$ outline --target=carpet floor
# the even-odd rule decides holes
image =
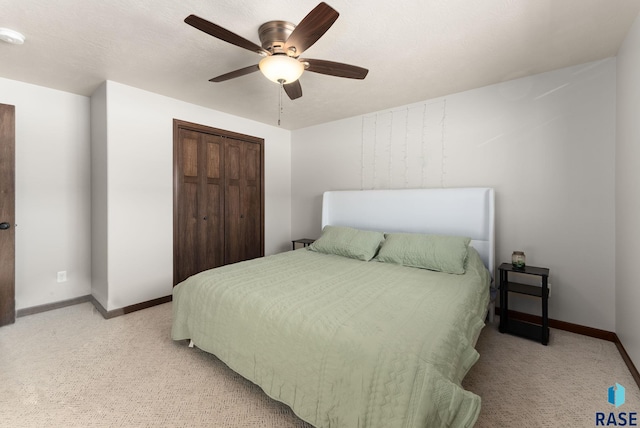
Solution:
[[[310,426],[297,418],[288,407],[269,398],[256,386],[230,370],[214,356],[170,339],[171,302],[108,320],[103,319],[89,302],[51,311],[19,318],[15,324],[0,328],[0,427],[209,427],[226,428],[249,427],[281,428]],[[596,427],[596,412],[640,412],[640,391],[613,343],[552,329],[549,346],[497,332],[497,324],[485,327],[476,345],[481,357],[464,380],[463,386],[482,397],[482,411],[475,427]],[[607,402],[607,389],[616,382],[626,387],[626,403],[617,409]]]

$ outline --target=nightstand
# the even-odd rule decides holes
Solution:
[[[296,244],[302,244],[303,247],[306,247],[313,243],[316,240],[307,238],[304,238],[300,239],[292,240],[292,250],[295,250],[296,246]]]
[[[548,314],[548,298],[549,294],[548,285],[549,268],[526,266],[523,268],[516,268],[510,263],[504,263],[499,266],[500,276],[500,318],[499,331],[502,333],[509,333],[539,341],[544,345],[548,344],[549,337]],[[514,319],[510,319],[508,312],[509,292],[525,295],[537,297],[541,299],[542,311],[542,320],[541,325]],[[509,280],[509,275],[514,273],[531,276],[536,276],[540,278],[540,285],[531,285],[515,282]]]

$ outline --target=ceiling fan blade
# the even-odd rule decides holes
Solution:
[[[309,71],[333,76],[356,79],[364,79],[368,73],[368,69],[352,65],[324,60],[310,59],[302,59],[299,61],[308,63],[310,65],[305,69]]]
[[[184,21],[188,24],[212,36],[229,43],[251,51],[263,55],[270,55],[270,53],[258,45],[226,29],[195,15],[189,15]]]
[[[284,84],[284,89],[287,94],[291,100],[294,100],[301,97],[302,95],[302,89],[299,80],[297,80],[293,82],[288,84]]]
[[[340,14],[324,2],[322,2],[311,11],[295,28],[285,43],[285,52],[288,52],[290,48],[295,48],[295,57],[299,56],[302,52],[306,50],[316,42],[333,24]]]
[[[208,81],[215,82],[220,82],[246,75],[259,70],[259,66],[256,64],[233,71],[213,78]]]

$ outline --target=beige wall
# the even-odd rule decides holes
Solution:
[[[89,98],[51,89],[0,78],[0,103],[16,105],[16,258],[16,310],[70,299],[91,294],[90,245],[90,172],[89,159],[90,153]],[[57,271],[66,271],[68,280],[61,283],[57,282]]]
[[[496,260],[509,261],[512,250],[524,250],[529,264],[550,268],[552,289],[548,308],[551,318],[611,331],[615,330],[614,203],[616,59],[608,59],[490,86],[373,114],[334,122],[294,131],[292,141],[292,236],[314,238],[320,234],[321,193],[328,190],[373,188],[490,186],[496,190]],[[512,299],[513,309],[540,314],[539,299]]]
[[[640,16],[636,20],[619,52],[618,59],[617,90],[617,134],[616,157],[616,331],[621,341],[637,368],[640,368],[640,313],[638,309],[640,302],[640,282],[638,278],[637,264],[640,257],[640,119]]]

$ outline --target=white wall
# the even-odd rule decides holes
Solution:
[[[106,83],[107,186],[108,296],[107,311],[168,295],[172,292],[173,260],[173,119],[183,120],[254,136],[265,138],[265,254],[271,254],[288,249],[290,245],[291,205],[290,196],[291,181],[290,132],[279,128],[247,120],[113,82]]]
[[[107,211],[108,206],[107,189],[108,177],[107,170],[108,150],[106,81],[94,91],[91,97],[91,218],[91,294],[105,309],[108,305],[108,222]]]
[[[640,89],[640,15],[636,20],[618,54],[617,81],[617,134],[616,157],[616,332],[636,367],[640,367],[640,312],[637,307],[640,302],[640,288],[636,264],[640,258],[640,249],[638,245],[640,241],[640,188],[638,174],[640,167]]]
[[[314,238],[320,235],[321,194],[326,190],[374,188],[491,186],[496,189],[496,260],[509,262],[512,250],[524,250],[529,265],[550,267],[552,289],[549,304],[550,318],[611,331],[615,331],[615,257],[614,200],[615,156],[616,60],[609,59],[490,86],[370,115],[356,117],[299,130],[292,132],[292,236]],[[510,308],[540,314],[539,300],[524,298],[510,300]]]
[[[16,240],[16,310],[84,296],[91,293],[90,264],[90,180],[89,159],[90,153],[89,98],[20,82],[0,78],[0,103],[16,105]],[[57,272],[67,270],[67,282],[57,283]]]

